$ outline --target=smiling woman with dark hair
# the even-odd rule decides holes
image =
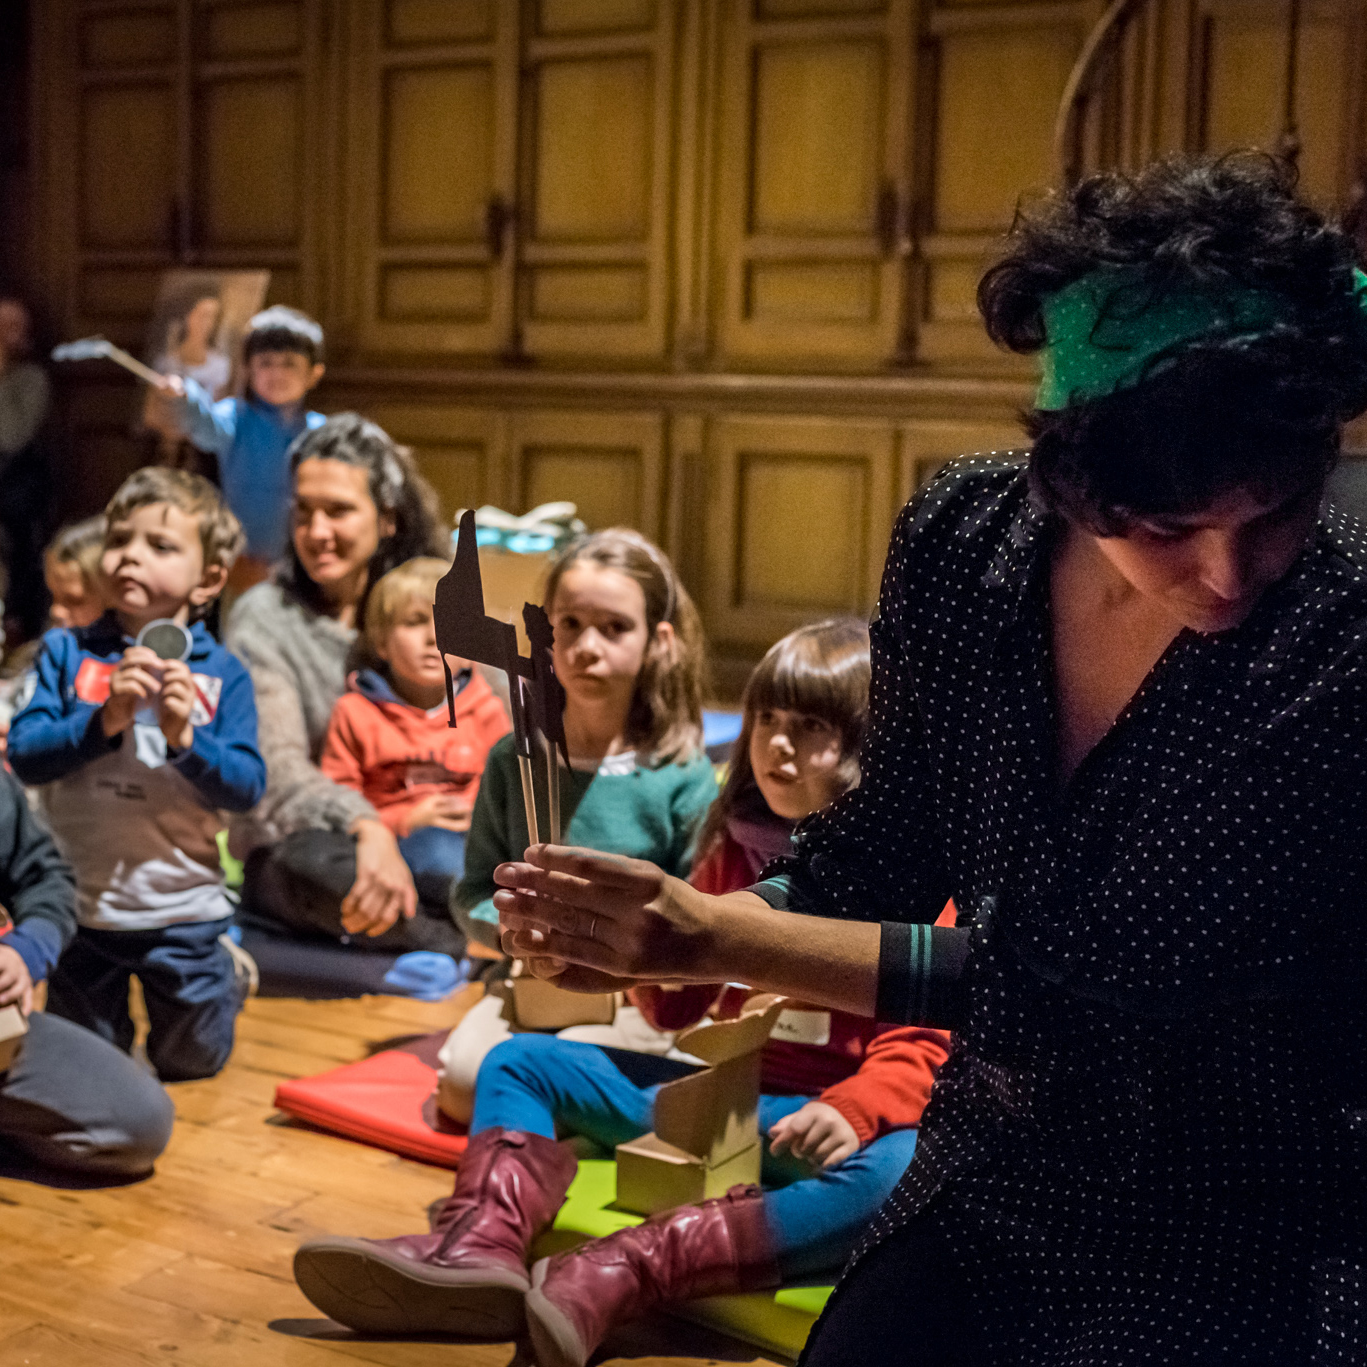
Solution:
[[[293,524],[289,550],[271,582],[253,587],[235,603],[228,625],[227,642],[249,667],[257,695],[261,747],[268,773],[267,790],[248,827],[234,832],[234,844],[255,846],[248,855],[242,907],[248,916],[275,928],[393,953],[422,948],[459,955],[464,945],[445,908],[420,908],[412,877],[393,836],[361,793],[331,781],[318,765],[332,709],[345,691],[347,672],[370,587],[395,565],[441,549],[432,492],[417,472],[410,455],[374,423],[345,412],[300,436],[289,451],[293,485]]]
[[[1302,1364],[1367,1361],[1367,1062],[1359,1045],[1367,1026],[1367,844],[1361,833],[1367,754],[1367,539],[1358,523],[1319,505],[1344,421],[1367,404],[1367,277],[1354,270],[1350,239],[1296,199],[1290,174],[1267,158],[1164,161],[1133,177],[1102,174],[1024,214],[979,297],[992,336],[1043,361],[1029,458],[961,460],[911,502],[895,529],[872,633],[872,690],[861,786],[800,828],[794,858],[748,891],[711,899],[648,866],[542,846],[498,872],[505,946],[566,986],[595,990],[639,979],[691,982],[722,976],[883,1019],[953,1028],[956,1045],[926,1110],[915,1159],[853,1259],[803,1358],[817,1365]],[[949,895],[960,909],[957,928],[930,926]]]

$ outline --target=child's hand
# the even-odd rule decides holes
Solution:
[[[127,650],[110,677],[110,693],[101,710],[101,725],[107,738],[124,732],[132,725],[135,714],[160,693],[163,662],[149,648],[134,646]]]
[[[0,1006],[17,1004],[24,1015],[28,1016],[32,1010],[34,986],[26,964],[17,951],[0,944]]]
[[[771,1151],[777,1155],[786,1148],[794,1157],[824,1168],[832,1167],[856,1153],[861,1146],[857,1134],[847,1119],[835,1108],[818,1100],[812,1100],[795,1112],[779,1119],[768,1131]]]
[[[160,727],[170,747],[180,750],[188,749],[193,743],[194,731],[190,718],[195,699],[195,685],[188,664],[182,660],[163,660],[161,664],[161,688],[159,708]]]
[[[169,399],[174,399],[184,397],[186,390],[183,379],[177,375],[162,375],[153,388],[156,393]]]
[[[410,833],[422,827],[431,826],[458,832],[469,830],[472,808],[466,800],[454,794],[434,793],[416,803],[409,813],[408,828]]]

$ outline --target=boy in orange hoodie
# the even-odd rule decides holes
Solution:
[[[456,672],[456,728],[449,727],[442,660],[436,644],[432,613],[436,584],[450,566],[435,557],[408,560],[379,579],[369,595],[364,620],[364,648],[376,665],[351,675],[350,690],[335,705],[320,760],[321,769],[332,781],[359,790],[398,839],[401,852],[412,872],[420,900],[436,911],[448,908],[450,889],[463,873],[465,836],[488,751],[512,727],[503,706],[482,676],[468,665]]]

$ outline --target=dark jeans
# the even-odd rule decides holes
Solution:
[[[50,1014],[34,1013],[14,1066],[0,1077],[0,1144],[43,1166],[94,1175],[133,1176],[148,1172],[170,1137],[175,1113],[165,1090],[134,1061],[91,1032]]]
[[[409,863],[419,895],[417,914],[410,920],[401,920],[380,936],[349,936],[341,927],[341,904],[356,878],[354,840],[344,832],[311,830],[297,832],[271,846],[255,849],[247,858],[242,896],[243,919],[278,933],[340,941],[357,949],[394,954],[417,950],[430,950],[461,958],[466,944],[447,907],[453,868],[463,867],[464,836],[430,828],[420,830],[400,843],[401,852]]]
[[[133,1045],[134,1027],[128,1008],[129,979],[136,975],[141,985],[149,1019],[148,1058],[162,1081],[178,1081],[213,1076],[224,1066],[233,1047],[235,1023],[243,998],[230,955],[217,940],[231,922],[220,920],[177,925],[154,930],[112,931],[81,928],[49,979],[48,1011],[83,1026],[127,1053]]]

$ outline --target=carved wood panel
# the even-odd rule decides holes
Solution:
[[[493,3],[434,3],[430,0],[358,0],[351,6],[351,78],[358,95],[348,103],[348,226],[343,240],[344,282],[356,344],[366,351],[497,354],[507,349],[512,338],[514,286],[511,211],[516,195],[516,141],[519,6]]]
[[[787,0],[741,0],[725,7],[718,130],[720,175],[715,236],[722,297],[718,329],[720,350],[731,360],[769,364],[878,367],[906,349],[904,290],[911,196],[910,115],[914,100],[913,9],[910,0],[841,4]]]

